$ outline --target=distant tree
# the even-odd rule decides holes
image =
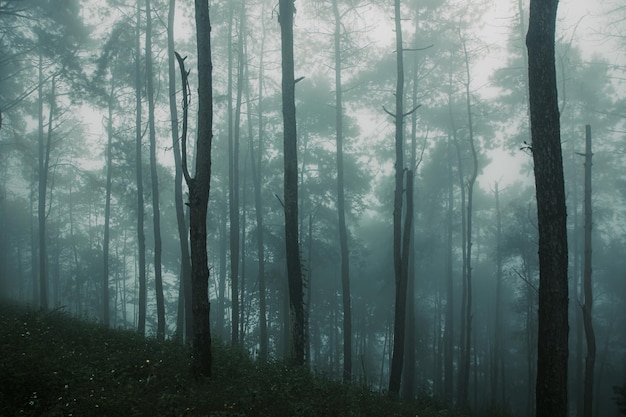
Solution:
[[[174,186],[174,195],[176,212],[177,226],[181,257],[179,303],[176,335],[181,340],[190,338],[192,333],[191,286],[191,269],[189,249],[189,236],[185,216],[182,186],[182,178],[181,155],[179,139],[179,129],[177,105],[174,38],[175,0],[169,0],[167,33],[168,37],[168,85],[171,125],[172,147],[174,158],[175,171]]]
[[[146,0],[146,33],[145,37],[146,71],[146,88],[148,103],[148,118],[150,153],[150,164],[153,218],[154,248],[154,262],[155,284],[157,311],[157,339],[163,340],[165,336],[165,310],[163,290],[162,269],[162,251],[161,226],[159,196],[159,186],[157,170],[156,149],[155,112],[154,83],[152,49],[152,9],[150,0]]]
[[[568,252],[565,197],[555,63],[555,31],[558,0],[531,0],[529,25],[526,41],[528,52],[529,95],[532,147],[534,166],[538,221],[540,281],[539,290],[537,382],[536,391],[536,417],[567,417],[568,317]]]
[[[293,20],[295,11],[294,0],[279,0],[279,20],[281,31],[282,81],[282,97],[284,136],[283,142],[284,150],[284,193],[285,237],[288,285],[289,289],[290,359],[295,365],[303,365],[305,357],[305,343],[303,286],[298,233],[298,189],[297,134],[295,96],[294,58],[293,37]]]
[[[591,417],[592,413],[594,384],[594,375],[596,356],[596,340],[594,331],[592,314],[593,298],[592,275],[592,177],[592,147],[591,126],[586,124],[586,142],[585,161],[584,212],[584,267],[583,286],[584,290],[583,319],[586,338],[587,354],[585,365],[584,398],[583,417]]]
[[[339,11],[338,0],[333,0],[333,13],[335,26],[334,35],[335,71],[335,94],[336,130],[336,155],[337,177],[337,202],[339,238],[341,261],[341,276],[343,311],[343,353],[344,357],[343,370],[343,378],[347,383],[352,377],[352,315],[350,285],[350,263],[348,245],[348,233],[345,216],[345,196],[343,150],[344,131],[343,124],[344,120],[343,113],[342,58],[341,40],[342,30],[341,15]]]
[[[395,95],[396,99],[395,113],[387,112],[395,119],[395,187],[393,203],[393,261],[395,281],[393,348],[389,381],[389,394],[398,397],[401,383],[404,356],[406,325],[406,310],[408,279],[408,270],[413,210],[412,205],[413,174],[412,170],[407,170],[405,189],[404,145],[404,118],[414,112],[417,107],[408,112],[404,113],[404,63],[403,56],[404,50],[402,36],[400,0],[394,0],[394,15],[396,38],[396,68],[397,74]],[[402,224],[403,214],[403,196],[406,188],[407,203],[404,229]]]
[[[136,102],[135,133],[135,151],[136,161],[135,170],[137,193],[136,199],[137,211],[137,222],[138,264],[139,298],[138,305],[139,311],[138,316],[137,331],[141,334],[145,334],[147,304],[146,291],[146,256],[144,224],[144,213],[143,176],[142,151],[142,139],[143,135],[142,124],[142,85],[141,52],[141,12],[140,1],[137,0],[136,8],[135,71],[135,98]]]

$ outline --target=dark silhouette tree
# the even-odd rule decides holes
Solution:
[[[558,0],[531,0],[529,26],[526,41],[528,52],[529,95],[531,130],[538,219],[540,280],[539,291],[537,384],[536,389],[536,417],[567,417],[568,315],[568,252],[564,182],[555,63],[555,31]]]
[[[148,118],[150,153],[150,164],[153,218],[154,248],[154,263],[155,283],[157,314],[157,339],[163,340],[165,336],[165,308],[163,291],[162,268],[162,247],[158,176],[157,172],[156,149],[155,107],[152,53],[152,21],[151,0],[146,0],[146,34],[145,38],[146,70],[146,87],[148,103]]]
[[[298,229],[298,210],[297,135],[295,95],[294,57],[293,38],[294,0],[279,0],[279,20],[281,31],[282,92],[282,103],[284,134],[283,144],[284,150],[284,194],[285,238],[289,295],[290,350],[289,355],[292,362],[296,365],[303,365],[305,357],[305,334],[302,268],[300,260]]]
[[[193,357],[192,370],[196,377],[210,377],[212,365],[210,319],[210,305],[208,295],[209,274],[207,248],[207,213],[210,189],[211,169],[211,148],[213,136],[213,98],[212,87],[211,28],[208,0],[195,0],[196,35],[198,58],[198,127],[197,136],[195,177],[191,177],[188,169],[186,144],[188,101],[188,73],[184,67],[184,59],[176,54],[180,69],[183,88],[183,128],[181,141],[182,153],[182,171],[189,190],[190,228],[192,279],[192,297],[193,327],[192,350]]]
[[[140,43],[141,37],[141,12],[140,1],[137,0],[136,11],[136,28],[135,51],[135,93],[136,107],[135,130],[135,148],[136,160],[135,171],[137,187],[137,231],[138,255],[139,307],[137,330],[141,334],[145,334],[147,302],[146,295],[146,247],[144,225],[144,210],[142,153],[142,81],[141,58],[141,47]]]

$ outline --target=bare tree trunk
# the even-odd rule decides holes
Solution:
[[[352,380],[352,321],[348,240],[345,212],[344,177],[343,154],[343,107],[341,53],[341,17],[338,6],[338,0],[333,0],[333,10],[335,27],[334,36],[335,70],[335,85],[336,95],[335,105],[336,127],[336,153],[337,175],[337,199],[339,242],[340,246],[343,313],[343,379],[345,383]]]
[[[49,159],[51,140],[53,113],[54,115],[55,77],[52,78],[52,90],[50,94],[50,103],[47,138],[44,144],[43,85],[43,58],[40,52],[38,67],[39,74],[38,95],[38,186],[38,224],[39,262],[39,305],[42,310],[47,310],[49,302],[48,297],[48,266],[46,236],[46,201]]]
[[[184,68],[183,58],[176,54],[180,66],[183,87],[184,107],[182,142],[182,168],[184,177],[189,189],[191,258],[192,270],[192,293],[193,329],[192,350],[193,358],[192,371],[196,377],[210,377],[212,364],[210,320],[210,305],[208,295],[209,269],[206,243],[207,233],[207,212],[210,188],[211,170],[211,148],[213,136],[213,106],[212,81],[211,38],[210,39],[211,26],[209,13],[208,0],[195,0],[196,35],[198,58],[198,129],[197,136],[195,178],[190,176],[187,166],[186,136],[187,132],[188,90],[187,72]]]
[[[143,171],[142,160],[142,113],[141,90],[142,83],[141,76],[141,50],[140,43],[141,27],[140,23],[141,19],[141,14],[140,1],[137,0],[136,13],[135,68],[136,73],[135,78],[136,120],[135,126],[136,134],[136,171],[137,193],[137,240],[138,244],[139,294],[139,309],[137,329],[140,334],[145,334],[147,302],[146,297],[146,271],[144,221]]]
[[[584,238],[585,243],[584,260],[584,292],[583,319],[586,338],[587,352],[585,367],[584,398],[583,417],[591,417],[593,408],[594,380],[594,374],[596,355],[596,341],[593,327],[592,312],[593,297],[592,276],[592,239],[591,235],[592,227],[592,208],[591,195],[592,197],[591,172],[592,162],[591,129],[590,125],[586,125],[585,179],[585,208],[584,215],[585,219]]]
[[[263,140],[264,135],[263,106],[264,64],[265,27],[263,22],[263,26],[260,50],[258,104],[257,110],[258,116],[258,147],[256,155],[252,143],[252,134],[250,134],[250,153],[252,169],[252,175],[254,186],[255,209],[257,228],[257,247],[259,298],[259,358],[263,361],[267,360],[268,354],[267,318],[266,295],[265,266],[264,231],[263,219],[264,215],[263,201],[261,195],[261,190],[263,182],[262,166],[264,149]],[[250,129],[252,129],[252,125],[249,120]]]
[[[451,160],[450,139],[448,139],[447,161],[448,167],[448,193],[446,213],[446,296],[444,340],[444,397],[450,404],[453,400],[453,391],[454,383],[453,379],[454,347],[454,296],[453,273],[453,226],[452,221],[454,209],[454,195],[453,164]]]
[[[154,98],[152,52],[152,29],[151,6],[151,0],[146,0],[146,39],[145,41],[147,90],[148,102],[148,119],[150,151],[150,164],[152,192],[153,224],[153,230],[155,246],[154,251],[154,262],[155,282],[157,313],[157,340],[163,340],[165,336],[165,311],[162,276],[162,244],[160,228],[160,220],[159,195],[156,153],[156,136],[154,114],[155,109]]]
[[[501,317],[502,311],[501,304],[501,300],[503,273],[502,236],[499,184],[496,181],[495,187],[496,231],[496,283],[495,306],[494,329],[494,342],[492,363],[491,376],[491,406],[495,407],[497,403],[497,393],[499,384],[503,385],[504,381],[499,379],[500,375],[500,366],[503,365],[502,352],[502,322]],[[502,400],[504,405],[504,394]],[[501,391],[504,392],[504,387]]]
[[[302,275],[299,249],[298,226],[298,191],[297,160],[297,135],[295,97],[294,61],[293,44],[293,20],[295,9],[293,0],[279,0],[279,21],[281,29],[282,81],[282,97],[284,129],[284,200],[285,222],[285,237],[290,308],[290,360],[297,365],[304,365],[304,313]]]
[[[394,0],[394,6],[396,41],[397,67],[396,102],[395,114],[391,114],[395,119],[395,149],[396,153],[395,170],[395,184],[393,214],[393,259],[396,291],[395,296],[393,348],[389,381],[389,394],[395,397],[399,395],[404,357],[405,332],[408,268],[408,255],[410,247],[410,226],[407,230],[412,214],[407,208],[407,214],[405,222],[405,233],[409,234],[403,236],[402,226],[404,179],[404,115],[404,71],[400,0]],[[409,182],[407,172],[407,204],[408,202]]]
[[[177,104],[174,44],[174,36],[175,0],[170,0],[168,14],[168,48],[169,100],[175,172],[174,185],[174,193],[178,233],[181,254],[180,291],[183,296],[178,299],[183,305],[177,321],[177,335],[181,340],[190,338],[192,333],[191,288],[191,266],[190,262],[188,226],[185,216],[182,188],[182,172],[179,139],[179,130]]]
[[[537,369],[536,404],[537,417],[564,417],[568,415],[567,386],[568,342],[568,267],[566,211],[558,102],[555,67],[555,29],[558,0],[531,0],[529,25],[526,41],[529,63],[529,94],[532,143],[538,216],[540,277],[539,296],[538,358]]]
[[[463,317],[465,324],[464,340],[462,342],[462,355],[459,386],[459,398],[458,405],[462,408],[466,408],[468,404],[470,369],[470,360],[472,325],[472,246],[473,192],[478,172],[477,152],[475,146],[471,107],[470,85],[471,79],[470,75],[469,60],[465,40],[461,35],[461,41],[465,59],[466,80],[465,84],[466,102],[466,107],[468,118],[469,139],[473,165],[471,174],[468,180],[467,187],[467,230],[465,234],[467,251],[465,265],[466,269],[465,276],[465,293]]]
[[[228,46],[228,81],[227,92],[228,96],[227,100],[228,104],[228,158],[229,174],[228,178],[229,188],[229,218],[230,224],[229,229],[231,285],[231,343],[234,347],[239,344],[238,330],[239,328],[239,258],[239,143],[238,132],[239,130],[238,121],[233,122],[233,102],[232,98],[233,90],[233,42],[229,41]],[[234,5],[230,1],[229,6],[229,40],[233,39],[234,13]]]
[[[102,289],[102,299],[103,305],[102,310],[102,321],[105,326],[110,326],[110,318],[109,295],[108,291],[109,283],[109,256],[110,234],[110,220],[112,177],[112,171],[113,167],[112,154],[113,124],[113,105],[114,87],[112,86],[108,101],[107,139],[106,158],[106,167],[107,171],[106,178],[104,225],[103,250],[103,266]],[[118,306],[116,302],[114,309]]]

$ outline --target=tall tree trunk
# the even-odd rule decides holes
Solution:
[[[162,244],[160,228],[160,220],[159,195],[156,153],[156,138],[154,114],[155,110],[153,81],[152,46],[152,30],[151,7],[151,0],[146,0],[146,38],[145,43],[148,110],[149,140],[150,146],[150,162],[152,197],[153,219],[153,230],[155,246],[154,251],[154,262],[155,282],[157,313],[157,340],[163,340],[165,336],[165,311],[162,276]]]
[[[592,312],[593,297],[592,276],[592,204],[591,200],[592,192],[592,179],[591,172],[592,162],[591,129],[590,125],[586,125],[585,180],[585,206],[584,215],[585,219],[584,236],[585,247],[584,254],[584,292],[583,319],[586,338],[587,352],[585,364],[584,398],[583,417],[591,417],[593,408],[594,378],[594,374],[596,355],[596,341],[593,327]]]
[[[397,68],[396,101],[395,114],[391,114],[395,119],[395,151],[396,155],[395,168],[395,184],[393,214],[393,259],[396,291],[395,292],[393,349],[389,381],[389,395],[398,396],[400,388],[404,356],[406,309],[408,270],[408,254],[410,246],[410,234],[403,236],[402,226],[404,179],[404,115],[404,71],[400,0],[394,0],[394,7],[396,42],[396,64]],[[407,210],[405,229],[412,214]],[[407,195],[409,190],[408,175],[407,176]]]
[[[211,169],[211,148],[213,136],[213,106],[212,81],[211,38],[210,39],[211,26],[209,13],[208,0],[195,0],[196,35],[198,58],[198,129],[197,136],[195,178],[190,177],[187,165],[186,135],[187,131],[188,89],[187,75],[182,58],[177,54],[176,56],[179,62],[183,87],[183,102],[182,165],[183,174],[189,190],[190,226],[192,276],[192,294],[193,328],[192,351],[193,356],[192,371],[196,377],[210,377],[212,362],[210,322],[210,305],[208,295],[209,272],[206,242],[207,234],[207,213],[210,189]]]
[[[469,348],[467,344],[468,321],[466,319],[468,295],[467,264],[468,264],[467,235],[467,212],[466,195],[462,159],[459,141],[452,114],[451,99],[449,96],[449,108],[454,144],[456,149],[461,205],[461,253],[462,257],[461,278],[462,283],[460,332],[457,391],[457,405],[464,406],[467,401],[468,392],[469,372],[465,378],[466,364],[469,366]]]
[[[254,152],[254,148],[252,144],[252,134],[250,134],[250,154],[252,171],[252,175],[254,186],[255,210],[257,229],[257,245],[259,300],[259,358],[263,361],[267,360],[268,354],[267,318],[266,295],[265,268],[264,233],[263,219],[264,215],[263,201],[261,195],[261,190],[263,182],[262,164],[264,147],[263,142],[264,132],[263,111],[264,57],[265,31],[264,21],[262,18],[262,35],[260,49],[260,55],[258,85],[258,105],[257,109],[258,119],[258,147],[256,155]],[[249,120],[250,130],[253,126]]]
[[[238,121],[233,122],[234,113],[232,96],[233,92],[233,42],[229,41],[228,46],[228,84],[227,88],[228,100],[228,158],[229,174],[228,178],[229,188],[229,204],[230,236],[229,240],[230,246],[231,293],[231,342],[233,346],[238,345],[239,341],[238,335],[239,321],[239,291],[238,287],[239,279],[239,185],[239,139],[238,134],[239,130]],[[229,40],[233,39],[234,13],[234,5],[231,1],[229,4]],[[240,83],[238,78],[238,93]]]
[[[180,284],[182,295],[179,299],[184,305],[182,310],[184,314],[179,314],[177,322],[177,335],[182,341],[183,335],[186,340],[192,335],[191,286],[191,268],[189,250],[189,237],[187,229],[188,225],[185,217],[182,187],[182,172],[179,139],[179,131],[177,103],[174,45],[174,38],[175,0],[169,0],[168,19],[168,49],[169,99],[172,139],[175,169],[174,188],[174,193],[177,223],[181,257]]]
[[[538,349],[536,400],[536,417],[563,417],[567,415],[568,316],[568,265],[566,211],[558,102],[555,66],[555,31],[558,0],[531,0],[529,26],[526,41],[529,63],[529,93],[532,145],[536,190],[539,239],[539,263],[540,267]]]
[[[48,310],[48,268],[46,234],[46,202],[48,171],[51,140],[52,122],[54,110],[55,78],[52,78],[52,91],[50,95],[51,99],[49,111],[48,130],[47,140],[44,143],[43,86],[43,58],[40,52],[38,67],[39,78],[38,91],[38,225],[39,269],[39,305],[42,310]]]
[[[491,376],[491,406],[495,407],[498,401],[497,396],[499,385],[503,385],[504,381],[499,379],[500,375],[500,367],[504,365],[502,354],[502,321],[501,316],[502,312],[501,301],[503,273],[502,236],[501,214],[500,203],[499,184],[496,181],[494,193],[495,197],[496,221],[496,282],[495,305],[494,330],[494,339],[492,363]],[[504,404],[504,394],[501,399],[502,404]],[[502,393],[504,393],[504,387],[500,387]]]
[[[465,279],[464,291],[465,297],[463,304],[465,308],[462,314],[464,322],[464,339],[461,344],[462,348],[461,356],[458,404],[461,408],[467,407],[468,403],[470,368],[471,336],[472,332],[472,232],[473,208],[473,191],[478,172],[477,152],[475,146],[471,107],[470,83],[471,81],[469,65],[469,59],[466,46],[465,39],[461,37],[462,44],[465,60],[466,80],[465,84],[466,104],[466,108],[468,119],[469,138],[472,160],[472,171],[467,184],[467,218],[465,238],[467,242],[466,247],[467,251],[465,265],[466,271],[464,275]]]
[[[447,161],[448,173],[448,194],[446,212],[446,296],[444,340],[444,397],[450,404],[453,400],[453,391],[454,383],[453,378],[454,356],[454,296],[453,273],[453,226],[452,221],[454,209],[454,190],[453,169],[450,139],[448,139]]]
[[[135,67],[135,88],[136,110],[136,121],[135,125],[136,135],[136,171],[137,193],[137,232],[138,252],[139,308],[137,329],[140,334],[145,334],[147,302],[146,295],[146,257],[144,226],[144,207],[143,184],[142,143],[142,96],[141,92],[142,88],[141,69],[141,48],[140,44],[141,32],[141,14],[140,1],[137,0],[136,11]]]
[[[352,375],[352,322],[348,240],[345,212],[344,177],[343,150],[343,110],[341,52],[341,32],[342,24],[337,0],[333,0],[333,10],[335,27],[334,34],[335,72],[335,85],[336,95],[335,106],[336,128],[336,153],[337,175],[337,198],[338,224],[341,264],[342,299],[343,305],[343,378],[345,382],[351,381]]]
[[[284,130],[284,201],[285,223],[285,237],[290,309],[290,360],[297,365],[304,365],[304,316],[302,275],[299,249],[298,226],[297,126],[296,121],[294,63],[293,32],[294,0],[279,0],[279,21],[281,29],[282,81],[282,99]]]
[[[109,257],[110,235],[111,187],[112,189],[112,150],[113,128],[113,99],[115,91],[112,85],[108,100],[107,140],[106,155],[106,188],[104,222],[103,253],[103,266],[102,289],[102,321],[105,326],[110,326],[110,310],[109,303],[110,299],[108,290],[109,288]],[[117,305],[113,307],[116,309]]]

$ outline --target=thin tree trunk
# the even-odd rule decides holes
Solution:
[[[494,341],[491,377],[491,406],[495,407],[497,403],[497,395],[499,382],[502,386],[504,381],[499,380],[500,372],[500,367],[503,363],[502,356],[502,323],[501,316],[502,312],[501,299],[503,272],[502,237],[502,231],[500,201],[499,185],[496,181],[495,188],[496,230],[496,283],[495,306],[494,329]],[[504,387],[501,391],[504,392]]]
[[[444,398],[451,403],[453,399],[453,389],[454,385],[453,378],[453,364],[454,360],[453,356],[454,348],[454,297],[453,274],[453,252],[452,248],[453,234],[453,229],[452,220],[454,209],[454,204],[453,193],[454,189],[453,170],[450,153],[450,140],[448,140],[448,156],[447,160],[448,170],[448,193],[446,213],[446,298],[444,340]]]
[[[172,139],[175,169],[174,188],[174,193],[177,223],[181,257],[180,288],[181,296],[178,301],[183,305],[177,321],[177,337],[181,340],[189,338],[192,334],[191,287],[191,264],[190,264],[188,227],[184,211],[184,205],[182,189],[182,172],[179,139],[179,131],[177,103],[174,45],[174,38],[175,0],[169,0],[168,19],[168,84]]]
[[[232,96],[233,92],[233,42],[229,40],[228,47],[228,81],[227,92],[228,96],[227,100],[228,104],[228,158],[229,174],[228,178],[229,188],[229,215],[230,225],[229,229],[231,284],[231,343],[234,347],[239,344],[238,330],[239,326],[239,207],[239,139],[238,135],[239,129],[238,119],[233,122],[233,115],[234,117]],[[234,13],[234,6],[231,1],[229,4],[229,39],[233,39]],[[238,99],[237,103],[239,106],[239,88],[240,84],[238,78]]]
[[[404,115],[404,71],[400,0],[394,0],[394,7],[396,39],[397,69],[396,100],[395,117],[395,151],[396,155],[395,168],[395,184],[393,214],[393,259],[396,291],[395,296],[393,348],[389,381],[389,394],[393,397],[398,397],[400,388],[404,357],[404,349],[407,289],[408,271],[408,254],[410,245],[410,229],[406,228],[412,215],[407,208],[405,224],[405,233],[409,233],[408,236],[403,236],[402,226],[404,179]],[[408,202],[409,182],[407,172],[407,204]]]
[[[109,256],[110,234],[110,217],[111,203],[112,171],[113,167],[112,154],[113,124],[113,104],[114,88],[112,85],[108,100],[107,140],[106,157],[106,188],[104,222],[103,253],[102,300],[103,304],[102,311],[102,321],[105,326],[110,326],[110,310],[109,303],[110,299],[108,291],[109,285]],[[117,305],[113,307],[116,309]]]
[[[333,10],[335,27],[334,34],[335,74],[335,85],[336,95],[335,106],[336,128],[336,154],[337,176],[337,198],[338,224],[341,264],[342,299],[343,305],[343,379],[345,383],[352,380],[352,322],[348,240],[345,212],[344,177],[343,152],[343,113],[341,39],[341,17],[338,6],[338,0],[333,0]]]
[[[153,224],[154,244],[154,261],[155,283],[157,314],[157,340],[163,340],[165,336],[165,308],[163,291],[162,272],[162,244],[160,226],[159,196],[156,152],[155,111],[152,60],[152,33],[151,0],[146,0],[146,38],[145,43],[147,88],[148,104],[148,118],[150,150],[150,164],[152,192]]]
[[[472,172],[468,180],[467,201],[467,230],[465,236],[467,242],[466,246],[467,250],[465,266],[466,267],[465,278],[465,293],[463,317],[465,322],[465,330],[464,334],[465,338],[462,342],[463,349],[460,374],[461,378],[459,382],[459,395],[458,404],[461,408],[465,408],[468,404],[469,387],[472,322],[472,233],[473,207],[473,191],[478,172],[477,152],[475,146],[471,107],[470,84],[471,80],[470,76],[469,61],[465,40],[461,37],[465,60],[466,80],[465,86],[466,102],[466,107],[468,118],[469,139],[473,165],[472,166]]]
[[[587,353],[585,364],[584,399],[583,417],[591,417],[593,408],[594,380],[594,374],[596,355],[596,341],[593,327],[592,312],[593,297],[592,276],[592,204],[591,200],[592,192],[592,179],[591,172],[592,162],[591,129],[590,125],[586,125],[585,180],[585,208],[584,215],[585,219],[584,238],[585,243],[584,260],[584,292],[583,319],[586,337]]]
[[[263,219],[264,215],[263,200],[262,202],[261,191],[263,180],[262,166],[264,149],[263,140],[264,135],[263,108],[264,55],[265,35],[265,27],[262,18],[262,34],[260,50],[258,100],[257,115],[258,113],[258,147],[256,155],[252,143],[252,134],[250,134],[250,154],[254,187],[255,209],[257,229],[257,248],[258,270],[259,300],[259,358],[263,361],[267,361],[268,353],[267,317],[266,296],[265,267],[264,232]],[[249,120],[250,129],[252,129],[252,125]]]
[[[141,14],[140,1],[137,0],[136,13],[135,68],[135,88],[136,110],[136,121],[135,125],[136,135],[136,172],[137,194],[137,228],[139,283],[139,309],[137,329],[140,334],[145,334],[147,302],[146,297],[146,257],[144,226],[144,207],[143,184],[142,143],[142,113],[141,90],[142,86],[141,71],[141,48],[140,44],[141,26]]]

